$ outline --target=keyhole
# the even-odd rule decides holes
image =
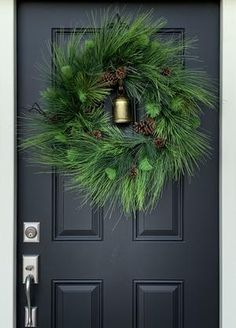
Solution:
[[[37,229],[35,227],[31,226],[29,227],[27,227],[25,231],[25,236],[26,234],[27,238],[32,239],[36,237],[37,235]]]

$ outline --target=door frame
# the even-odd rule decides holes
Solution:
[[[0,32],[3,49],[0,53],[0,88],[1,92],[0,99],[0,151],[1,155],[0,164],[0,201],[1,205],[0,232],[0,326],[7,328],[16,328],[16,215],[16,105],[15,101],[16,95],[16,0],[0,0]],[[220,211],[220,316],[220,328],[236,328],[235,304],[236,286],[236,258],[235,254],[236,244],[235,232],[236,228],[236,130],[235,124],[236,120],[236,68],[234,61],[236,57],[236,46],[234,30],[236,19],[236,0],[221,0],[221,32],[220,39],[221,43],[220,58],[220,92],[221,96],[220,105],[220,193],[219,197]]]

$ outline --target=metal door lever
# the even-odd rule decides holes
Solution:
[[[32,316],[31,299],[31,280],[33,283],[34,279],[33,275],[30,274],[26,277],[25,282],[25,292],[27,301],[28,315],[26,326],[27,327],[32,327]]]
[[[34,283],[34,277],[32,274],[28,274],[25,280],[25,291],[27,303],[27,305],[25,308],[25,327],[36,327],[36,307],[32,307],[31,302],[31,291],[32,283]]]

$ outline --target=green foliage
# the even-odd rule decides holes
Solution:
[[[156,116],[160,114],[161,108],[160,104],[158,103],[150,103],[152,102],[146,104],[146,112],[151,118],[155,118]]]
[[[185,107],[186,103],[185,105],[185,101],[182,97],[178,96],[174,97],[176,96],[174,96],[171,101],[170,106],[171,110],[174,110],[172,111],[177,112]]]
[[[112,168],[106,168],[105,171],[107,175],[110,180],[114,180],[116,177],[116,170]]]
[[[86,50],[94,48],[95,44],[93,40],[85,40],[85,48]]]
[[[139,164],[139,168],[140,170],[146,172],[144,171],[149,171],[153,169],[153,167],[149,162],[148,158],[146,156]]]
[[[183,58],[189,62],[193,58],[186,55],[192,49],[192,41],[181,42],[159,39],[158,32],[165,24],[164,20],[154,20],[150,11],[134,18],[126,16],[117,21],[115,13],[109,11],[101,19],[101,29],[95,29],[88,39],[84,41],[81,34],[75,31],[65,46],[52,44],[53,71],[45,70],[51,86],[41,92],[43,115],[31,113],[26,119],[26,130],[29,135],[22,143],[22,149],[31,149],[30,158],[35,163],[55,167],[58,171],[70,175],[72,188],[83,190],[87,198],[102,207],[109,202],[111,209],[116,202],[127,214],[140,209],[146,211],[155,207],[165,184],[170,180],[178,180],[182,174],[192,175],[200,160],[208,155],[210,149],[207,137],[199,130],[202,107],[214,108],[215,99],[211,84],[204,70],[192,70],[183,66]],[[110,103],[106,99],[112,96],[112,90],[102,79],[104,72],[114,71],[119,67],[126,67],[126,74],[124,84],[127,95],[144,109],[144,115],[155,120],[154,134],[146,136],[133,131],[131,126],[124,130],[112,125],[110,116],[106,111],[105,103]],[[132,176],[130,172],[135,166],[137,175]],[[158,147],[160,140],[164,141],[162,146]],[[113,89],[117,92],[117,85]]]
[[[73,73],[70,65],[65,65],[67,66],[62,66],[61,69],[62,75],[67,79],[71,79],[73,75]]]

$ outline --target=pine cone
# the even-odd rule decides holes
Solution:
[[[161,73],[163,76],[167,76],[167,77],[171,75],[172,71],[169,67],[166,67],[162,69]]]
[[[148,136],[148,135],[152,135],[154,133],[155,127],[156,125],[154,120],[150,118],[147,119],[139,122],[135,122],[133,128],[136,133],[139,133]]]
[[[53,115],[49,117],[48,116],[48,120],[52,123],[57,123],[59,119],[59,118],[58,114],[55,114]]]
[[[97,139],[100,140],[98,139],[102,139],[102,132],[99,130],[95,130],[91,132],[92,136],[93,136]]]
[[[126,76],[126,67],[120,66],[122,67],[119,67],[116,69],[116,73],[115,73],[118,80],[121,80],[125,78]]]
[[[110,71],[108,71],[104,73],[102,77],[102,82],[104,82],[107,86],[112,87],[110,86],[115,86],[117,84],[118,80],[118,77],[117,79],[116,74]]]
[[[138,174],[138,170],[136,166],[135,165],[131,167],[130,172],[130,177],[135,178]]]
[[[91,114],[93,111],[94,107],[92,106],[89,107],[84,110],[84,112],[87,114]]]
[[[157,148],[160,149],[164,148],[166,144],[166,143],[165,139],[161,138],[162,137],[158,137],[154,139],[154,143]]]

